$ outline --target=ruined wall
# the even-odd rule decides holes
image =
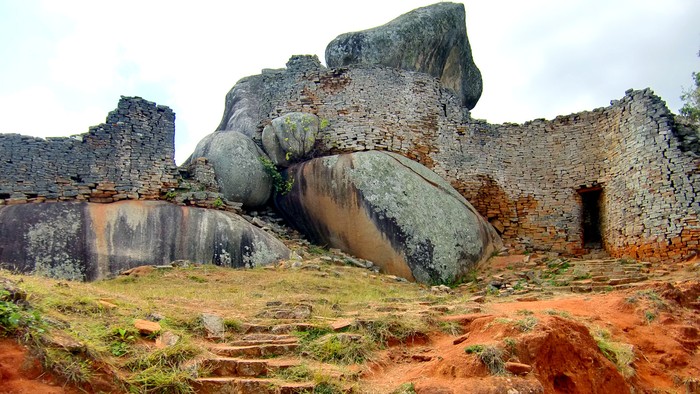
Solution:
[[[90,128],[88,133],[75,136],[44,139],[13,134],[0,134],[0,205],[30,202],[81,200],[96,202],[109,202],[127,199],[157,199],[163,189],[177,186],[177,171],[174,161],[174,114],[172,110],[137,97],[122,97],[116,109],[109,113],[105,123]]]
[[[504,238],[516,245],[578,254],[585,253],[582,230],[584,213],[579,190],[600,189],[600,227],[603,247],[613,255],[655,259],[679,259],[698,249],[700,202],[696,196],[700,186],[698,153],[684,147],[671,114],[662,101],[647,89],[643,91],[628,91],[624,98],[605,108],[559,117],[551,121],[538,120],[521,125],[510,124],[492,125],[473,120],[468,122],[468,132],[460,136],[456,131],[441,130],[439,138],[440,151],[434,159],[444,167],[447,178],[503,233]]]
[[[470,118],[451,92],[440,88],[438,81],[424,74],[377,67],[330,68],[308,67],[301,70],[276,71],[278,84],[266,93],[267,113],[259,128],[279,115],[294,111],[310,112],[330,121],[319,150],[321,154],[375,149],[395,151],[420,162],[449,180],[501,233],[505,242],[516,248],[531,248],[577,254],[584,254],[582,190],[599,190],[601,246],[613,255],[655,259],[679,259],[698,249],[700,202],[695,195],[700,188],[698,173],[698,149],[690,147],[665,104],[648,90],[626,92],[625,97],[605,108],[559,117],[551,121],[537,120],[523,124],[493,125]]]

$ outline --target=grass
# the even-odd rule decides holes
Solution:
[[[464,350],[468,354],[475,354],[481,362],[487,367],[491,374],[496,375],[504,375],[506,372],[505,367],[505,363],[503,360],[504,352],[500,347],[492,345],[482,345],[478,344],[469,346]]]
[[[548,309],[544,311],[546,314],[554,316],[558,316],[567,319],[571,319],[572,315],[567,311],[563,311],[551,309]]]
[[[613,363],[625,378],[630,378],[636,373],[632,365],[635,359],[634,349],[632,345],[614,341],[611,337],[609,331],[599,328],[594,328],[591,333],[599,348],[605,357]]]
[[[322,362],[327,362],[348,365],[350,364],[361,363],[367,360],[370,354],[373,349],[373,345],[363,336],[355,334],[351,334],[341,333],[342,334],[331,333],[318,338],[304,345],[300,346],[302,354]]]
[[[203,334],[198,328],[203,305],[222,316],[227,332],[240,332],[243,321],[248,321],[265,308],[268,301],[277,300],[292,303],[304,302],[313,306],[313,315],[307,322],[321,326],[338,315],[338,310],[371,312],[372,308],[395,305],[398,299],[417,302],[427,295],[419,285],[382,280],[382,276],[366,276],[366,270],[344,266],[334,266],[314,258],[322,271],[314,271],[261,268],[239,270],[211,265],[180,267],[169,270],[156,270],[149,274],[137,277],[121,277],[89,283],[59,281],[36,276],[20,276],[0,269],[0,276],[21,283],[21,289],[28,293],[31,307],[24,307],[0,298],[0,334],[27,338],[37,350],[43,349],[39,336],[45,332],[61,332],[81,342],[85,349],[85,355],[79,357],[44,351],[36,353],[47,365],[61,373],[66,381],[81,382],[102,371],[119,377],[122,386],[136,392],[157,392],[159,387],[168,392],[189,392],[190,372],[182,366],[204,348]],[[386,318],[380,314],[367,319],[366,325],[349,328],[360,334],[358,340],[322,329],[305,333],[309,348],[315,350],[316,358],[342,364],[362,361],[390,338],[405,338],[428,328],[424,321],[413,322],[408,318]],[[163,331],[170,331],[182,339],[174,348],[178,354],[171,354],[143,344],[154,339],[140,336],[133,328],[134,319],[145,319],[150,315],[162,315],[160,322]],[[114,308],[102,306],[101,299],[118,306]],[[340,274],[322,276],[323,271],[331,270]],[[335,383],[327,382],[327,388],[332,388]]]
[[[453,321],[438,321],[437,324],[438,328],[440,331],[453,336],[462,335],[464,332],[464,328],[459,322]]]
[[[315,372],[306,364],[300,364],[292,367],[280,369],[274,373],[274,377],[280,379],[289,381],[298,382],[309,381],[314,379]]]
[[[416,394],[416,390],[415,389],[414,384],[409,382],[410,383],[405,383],[400,386],[394,390],[391,394]]]
[[[65,350],[61,349],[43,348],[40,355],[43,367],[47,370],[52,371],[67,382],[73,384],[81,384],[89,382],[93,376],[94,372],[91,361],[79,355],[75,355]]]
[[[533,316],[527,316],[527,317],[515,321],[514,323],[515,325],[520,331],[525,332],[531,331],[538,323],[538,319]]]
[[[359,332],[368,337],[372,342],[382,346],[386,346],[391,341],[405,342],[415,336],[424,334],[430,331],[431,327],[428,323],[428,320],[407,315],[391,315],[358,322]]]

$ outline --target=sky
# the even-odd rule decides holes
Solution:
[[[379,26],[408,11],[435,2],[415,0],[357,0],[350,2],[298,0],[273,1],[89,0],[0,0],[0,133],[17,133],[42,137],[65,136],[87,132],[89,127],[104,122],[108,112],[115,109],[120,96],[138,96],[172,108],[176,113],[176,162],[181,163],[190,155],[199,140],[216,129],[223,113],[225,95],[238,80],[267,68],[282,68],[293,54],[316,54],[323,63],[325,46],[339,34]],[[628,88],[641,89],[649,87],[665,100],[675,114],[681,106],[680,93],[692,84],[691,73],[700,70],[700,0],[467,0],[465,4],[467,30],[475,62],[482,72],[484,91],[471,116],[494,123],[523,122],[607,106],[611,100],[621,98]]]

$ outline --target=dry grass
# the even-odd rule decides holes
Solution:
[[[187,372],[171,365],[164,369],[157,363],[149,364],[155,353],[147,338],[128,340],[134,334],[133,323],[135,319],[144,319],[151,315],[162,315],[160,323],[164,331],[171,331],[181,337],[191,351],[176,364],[183,365],[198,353],[193,348],[204,346],[205,342],[200,333],[198,317],[203,312],[217,313],[224,318],[229,332],[234,333],[242,322],[256,322],[258,314],[266,309],[268,303],[278,301],[284,304],[302,303],[312,306],[312,316],[304,321],[321,326],[339,317],[355,316],[366,321],[378,321],[388,323],[370,333],[401,335],[404,331],[389,329],[399,327],[412,332],[413,327],[387,320],[388,314],[381,311],[382,307],[411,304],[430,298],[429,291],[419,285],[395,282],[388,278],[360,269],[323,263],[319,258],[304,262],[315,265],[320,269],[265,268],[242,270],[208,266],[156,270],[140,277],[122,277],[90,283],[60,281],[36,276],[23,276],[0,270],[0,276],[19,282],[30,297],[29,302],[46,323],[46,331],[60,332],[82,343],[89,358],[102,367],[118,371],[125,386],[145,393],[157,385],[170,386],[174,392],[187,392]],[[91,374],[89,363],[72,364],[46,353],[48,364],[66,365],[67,379],[81,381]],[[362,354],[347,357],[333,356],[344,363],[361,361],[367,357],[366,351],[374,346],[361,343]],[[367,341],[374,339],[365,331]],[[344,342],[342,348],[349,348]]]

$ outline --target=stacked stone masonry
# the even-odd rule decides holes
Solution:
[[[174,123],[175,115],[172,110],[137,97],[122,97],[116,110],[109,113],[105,124],[91,127],[88,133],[67,137],[44,139],[13,134],[0,134],[0,205],[33,202],[79,200],[104,203],[127,199],[158,199],[167,189],[177,187],[178,172],[174,162]]]
[[[323,68],[319,63],[300,56],[287,70],[265,70],[256,83],[265,87],[260,93],[260,105],[254,108],[259,133],[272,119],[289,112],[310,112],[328,123],[316,148],[316,155],[367,150],[390,150],[420,162],[451,182],[501,234],[505,242],[514,248],[556,251],[575,255],[587,252],[584,241],[585,191],[597,192],[597,221],[602,245],[611,255],[663,260],[679,260],[697,252],[700,239],[700,199],[700,146],[696,130],[676,120],[661,100],[648,90],[629,92],[606,108],[521,124],[491,124],[472,118],[452,92],[441,87],[438,80],[426,74],[381,67]],[[138,98],[124,98],[103,125],[92,127],[87,134],[72,137],[44,139],[0,133],[0,204],[73,200],[109,202],[125,199],[156,199],[183,185],[174,162],[174,113],[169,109]],[[210,164],[198,161],[189,176],[205,190],[189,200],[203,201],[215,208],[221,205]],[[226,115],[219,129],[227,126]]]
[[[696,130],[690,132],[679,124],[663,102],[649,90],[628,91],[621,100],[613,101],[609,107],[558,117],[550,122],[542,119],[521,124],[491,124],[471,118],[452,92],[440,87],[438,80],[424,74],[380,67],[361,67],[330,69],[312,65],[281,70],[267,70],[262,76],[266,89],[259,130],[272,119],[288,112],[299,111],[313,113],[330,123],[317,150],[319,154],[377,149],[397,152],[422,163],[447,179],[497,228],[506,243],[515,248],[546,250],[578,255],[588,252],[584,239],[584,190],[599,191],[598,224],[601,246],[612,255],[655,260],[679,260],[696,252],[700,241],[699,158]]]

